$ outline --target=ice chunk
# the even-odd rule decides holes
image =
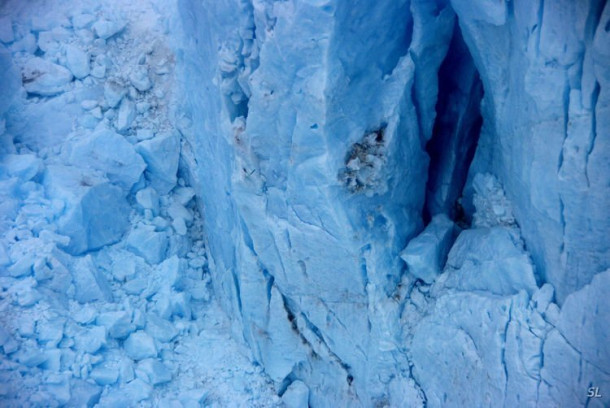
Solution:
[[[465,291],[486,290],[499,295],[509,295],[524,290],[531,296],[537,289],[533,266],[528,256],[524,251],[516,231],[503,227],[495,227],[493,228],[482,228],[463,231],[457,239],[449,254],[447,262],[448,271],[442,278],[445,286]]]
[[[142,360],[148,358],[153,358],[157,356],[157,349],[154,340],[150,335],[143,331],[137,331],[133,333],[125,340],[124,345],[125,351],[129,357],[135,360]]]
[[[22,348],[17,354],[17,360],[22,364],[26,366],[31,368],[36,367],[41,365],[45,362],[47,357],[45,353],[35,348]]]
[[[70,237],[70,244],[65,247],[66,252],[77,255],[116,242],[121,238],[128,225],[128,218],[130,209],[125,199],[125,194],[122,189],[109,183],[103,178],[91,172],[69,166],[53,165],[47,167],[44,177],[44,184],[49,195],[55,199],[61,199],[65,204],[66,208],[58,221],[58,231],[63,235]]]
[[[127,99],[123,99],[120,106],[118,114],[116,123],[116,127],[119,132],[123,133],[129,129],[132,123],[136,116],[135,105],[131,100]]]
[[[26,62],[22,70],[22,79],[24,87],[28,93],[44,96],[53,96],[65,91],[68,84],[72,81],[73,77],[69,70],[63,67],[38,57],[35,57]]]
[[[110,181],[118,185],[127,191],[138,181],[146,166],[143,160],[130,143],[122,136],[108,129],[103,128],[90,134],[74,143],[71,147],[70,160],[72,164],[85,168],[91,168],[103,171]]]
[[[427,283],[431,283],[441,271],[448,253],[455,238],[455,225],[446,215],[442,214],[434,217],[431,222],[421,234],[409,242],[406,248],[401,252],[400,256],[406,263],[411,274]]]
[[[105,40],[121,32],[125,28],[126,24],[122,22],[113,20],[114,21],[110,21],[102,18],[92,25],[92,29],[96,36],[100,38]]]
[[[107,342],[107,333],[105,327],[95,326],[91,326],[83,329],[74,336],[74,341],[76,349],[90,354],[96,354],[101,348],[105,346]]]
[[[72,73],[76,78],[80,79],[84,78],[89,75],[90,69],[90,55],[84,51],[80,48],[74,45],[66,45],[66,55],[67,67]]]
[[[124,393],[128,396],[128,398],[136,403],[149,398],[152,392],[152,387],[142,380],[138,378],[127,384],[123,389]]]
[[[138,255],[143,257],[148,262],[152,264],[157,264],[164,259],[168,245],[168,239],[166,233],[162,231],[160,232],[155,231],[154,226],[140,224],[138,227],[131,231],[126,241],[126,248]]]
[[[110,108],[115,108],[127,93],[127,90],[123,84],[119,80],[115,79],[108,79],[104,85],[104,97],[107,104]]]
[[[116,339],[121,339],[125,338],[135,330],[135,326],[131,323],[131,317],[129,313],[124,311],[117,311],[115,312],[106,312],[102,313],[98,316],[96,321],[97,325],[106,327],[109,336]]]
[[[33,179],[43,168],[43,162],[33,154],[24,154],[20,155],[10,154],[5,154],[0,160],[0,168],[2,172],[6,172],[9,177],[18,177],[20,181],[24,182]]]
[[[78,407],[84,407],[91,408],[97,404],[100,398],[102,392],[102,388],[83,380],[74,378],[71,382],[71,397],[69,402],[69,406]]]
[[[119,370],[115,368],[103,367],[96,367],[89,373],[89,377],[95,381],[97,385],[103,386],[115,384],[117,382],[119,375]]]
[[[189,203],[189,202],[195,195],[195,191],[193,188],[189,187],[179,187],[174,190],[174,194],[173,197],[175,201],[176,202],[184,206]]]
[[[158,196],[155,190],[151,188],[146,188],[141,190],[136,193],[136,200],[143,210],[149,209],[152,211],[153,215],[157,215],[159,211],[159,201]]]
[[[154,386],[168,382],[172,380],[172,375],[168,368],[161,362],[156,359],[149,358],[143,360],[139,362],[137,366],[136,371],[137,376],[146,382]]]
[[[149,314],[147,318],[147,323],[145,331],[151,335],[154,339],[162,343],[167,343],[171,341],[178,335],[178,331],[173,324],[166,320],[161,318],[154,314]]]
[[[503,188],[495,177],[490,174],[476,174],[472,181],[475,192],[473,201],[476,211],[473,217],[473,225],[480,227],[490,227],[498,225],[511,226],[516,224],[510,203],[506,197]]]
[[[56,347],[58,343],[63,339],[64,331],[65,319],[59,317],[55,317],[47,320],[43,320],[39,321],[36,327],[37,337],[38,341],[42,343],[46,343],[46,348]]]
[[[111,301],[113,300],[112,290],[105,278],[94,263],[90,255],[88,255],[83,258],[78,259],[74,265],[72,275],[75,288],[74,298],[81,303],[86,303],[98,300]]]
[[[96,309],[92,306],[88,304],[83,305],[79,305],[75,307],[73,312],[71,314],[72,318],[77,322],[81,324],[86,325],[94,322],[97,315]]]
[[[148,166],[146,172],[151,182],[151,186],[155,188],[161,195],[167,194],[176,184],[177,180],[177,172],[180,154],[180,137],[176,131],[158,133],[153,139],[142,141],[136,145],[137,151],[142,155]]]
[[[137,66],[132,72],[129,77],[132,84],[138,91],[143,92],[147,91],[152,87],[152,83],[148,75],[148,70],[146,66]]]
[[[20,39],[14,42],[10,47],[13,52],[19,52],[23,51],[29,54],[34,54],[37,48],[37,44],[36,37],[32,33],[28,33]]]
[[[309,408],[309,388],[301,381],[296,381],[292,382],[285,392],[282,396],[282,401],[286,406],[288,408]]]

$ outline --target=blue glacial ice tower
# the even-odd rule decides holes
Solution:
[[[576,351],[568,367],[585,366],[586,378],[610,385],[606,328],[596,326],[591,335],[599,362],[578,348],[587,344],[570,340],[584,323],[570,318],[608,303],[601,294],[578,306],[575,297],[596,292],[610,264],[608,201],[610,172],[608,158],[609,7],[605,1],[495,1],[391,0],[354,2],[343,0],[194,2],[180,1],[185,46],[180,55],[190,123],[184,130],[183,155],[201,199],[209,245],[215,291],[234,320],[235,335],[245,340],[281,395],[300,391],[311,406],[463,404],[475,406],[503,399],[507,405],[528,401],[584,403],[584,394],[575,396],[580,383],[561,389],[566,371],[543,361],[559,361],[567,348]],[[478,319],[493,319],[477,326]]]

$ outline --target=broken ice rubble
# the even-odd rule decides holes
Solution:
[[[85,2],[44,4],[9,1],[0,6],[0,86],[3,95],[0,105],[0,231],[0,309],[0,406],[47,406],[110,407],[143,404],[165,406],[200,406],[205,400],[224,405],[230,395],[244,402],[253,398],[248,389],[258,389],[258,399],[279,405],[260,369],[254,366],[242,346],[229,338],[230,324],[212,300],[200,216],[193,200],[195,193],[179,168],[180,138],[171,113],[176,103],[171,91],[175,83],[174,58],[160,27],[164,23],[149,3],[140,3],[148,17],[138,21],[135,10],[121,5],[91,6]],[[243,372],[243,382],[230,383],[230,377]],[[194,345],[205,348],[193,354]]]

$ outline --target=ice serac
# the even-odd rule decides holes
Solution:
[[[610,222],[607,212],[610,202],[610,164],[608,160],[610,115],[608,25],[610,17],[610,5],[604,0],[563,1],[488,1],[452,0],[466,44],[480,73],[485,93],[482,108],[484,123],[471,173],[490,172],[496,174],[514,205],[515,215],[541,278],[555,286],[558,301],[562,303],[569,294],[589,283],[595,275],[607,269],[610,264],[610,242],[606,237]]]
[[[390,298],[406,269],[398,254],[421,229],[428,160],[424,145],[432,134],[437,84],[436,74],[447,51],[453,30],[454,14],[442,1],[384,1],[353,6],[349,1],[305,1],[301,2],[245,1],[198,3],[184,0],[180,6],[191,46],[184,53],[186,76],[202,85],[189,93],[194,128],[189,140],[194,177],[199,181],[211,253],[215,288],[230,314],[239,318],[236,328],[251,346],[254,354],[274,380],[281,396],[295,380],[303,381],[310,389],[309,400],[312,405],[382,402],[390,387],[415,390],[414,382],[397,368],[398,350],[398,303]],[[413,404],[422,403],[417,390],[405,394],[414,395]]]

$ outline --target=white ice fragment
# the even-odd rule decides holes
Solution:
[[[45,186],[49,195],[65,202],[66,206],[64,213],[58,220],[58,232],[71,238],[70,245],[64,248],[71,254],[79,254],[90,249],[96,249],[108,244],[115,242],[121,237],[127,226],[129,209],[124,198],[124,194],[120,188],[110,184],[105,180],[86,171],[67,166],[52,165],[47,167],[44,180]]]
[[[487,291],[499,295],[512,295],[524,289],[531,296],[537,289],[533,266],[528,255],[523,249],[514,229],[503,227],[494,227],[492,228],[480,228],[465,230],[459,235],[448,256],[447,265],[449,269],[444,276],[444,282],[447,287],[455,288],[462,291]]]
[[[188,209],[178,202],[174,201],[170,205],[167,209],[167,213],[172,219],[176,219],[181,218],[190,223],[193,219],[193,215]]]
[[[119,374],[121,383],[126,383],[131,381],[135,378],[135,374],[133,366],[133,362],[131,359],[123,357],[119,364]]]
[[[82,305],[79,304],[77,307],[75,307],[71,314],[72,317],[76,322],[84,325],[92,323],[95,319],[97,315],[96,309],[92,306],[88,304]]]
[[[129,77],[132,84],[138,91],[143,92],[147,91],[152,87],[152,83],[149,77],[147,67],[145,66],[137,66],[132,72]]]
[[[172,222],[172,226],[177,235],[183,236],[186,235],[188,231],[185,220],[183,218],[177,217],[178,218],[174,218]]]
[[[75,142],[71,147],[70,160],[72,164],[85,168],[91,168],[103,171],[110,181],[118,185],[128,192],[131,188],[139,179],[146,166],[143,160],[130,143],[126,141],[124,137],[111,130],[102,128]]]
[[[97,107],[93,108],[90,113],[93,118],[100,120],[103,118],[103,114],[101,109],[98,105]]]
[[[476,211],[473,217],[473,224],[478,227],[489,227],[499,225],[511,226],[515,224],[515,219],[513,215],[511,205],[506,197],[503,189],[496,177],[490,174],[482,174],[478,173],[474,176],[472,184],[475,191],[473,198],[473,203],[476,208]]]
[[[95,367],[89,374],[89,378],[93,379],[98,385],[103,386],[111,385],[116,383],[118,379],[119,375],[119,371],[117,368],[103,367]]]
[[[163,260],[168,246],[168,240],[165,232],[156,232],[154,226],[140,225],[138,227],[131,231],[126,241],[126,248],[137,255],[142,256],[145,260],[151,264],[157,264]]]
[[[142,278],[137,277],[127,281],[127,282],[123,284],[123,288],[127,294],[134,295],[140,295],[147,287],[147,281]]]
[[[138,363],[136,370],[136,375],[144,381],[154,386],[168,382],[172,380],[172,375],[168,368],[161,362],[156,359],[149,358],[143,360]]]
[[[297,380],[292,382],[285,392],[282,396],[282,401],[286,406],[288,408],[309,408],[309,388],[301,381]]]
[[[195,196],[195,191],[193,188],[189,187],[179,187],[174,190],[174,194],[173,196],[175,201],[180,204],[184,206]]]
[[[432,283],[441,270],[447,255],[455,238],[455,225],[446,215],[442,214],[434,217],[431,222],[422,233],[410,241],[406,248],[402,251],[400,255],[407,265],[411,274],[427,283]]]
[[[60,317],[51,318],[39,321],[36,327],[37,339],[39,343],[45,343],[47,348],[56,347],[63,337],[64,331],[65,319]]]
[[[159,211],[159,199],[157,194],[154,189],[149,187],[141,190],[136,193],[136,202],[140,205],[142,209],[148,209],[152,210],[153,214],[157,215]]]
[[[136,116],[135,106],[133,102],[126,98],[122,100],[119,110],[116,123],[116,127],[118,131],[122,133],[128,130]]]
[[[48,55],[52,55],[58,53],[60,49],[60,45],[58,41],[54,37],[52,32],[48,31],[38,33],[38,48]]]
[[[135,326],[131,323],[131,317],[129,313],[125,311],[117,311],[113,312],[104,312],[99,315],[96,320],[97,325],[106,327],[109,336],[116,339],[121,339],[125,338],[135,330]]]
[[[157,356],[157,350],[153,339],[150,335],[143,331],[137,331],[133,333],[125,340],[124,345],[125,351],[130,358],[134,360],[142,360],[148,358],[153,358]]]
[[[182,291],[184,283],[184,276],[186,271],[187,265],[185,260],[175,255],[173,255],[158,265],[155,271],[155,278],[161,283],[161,287],[158,289],[165,288],[170,288]]]
[[[94,354],[98,352],[104,345],[105,347],[107,341],[106,336],[106,331],[105,327],[95,326],[85,328],[74,336],[74,342],[77,350],[85,352],[90,354]]]
[[[161,318],[154,314],[149,314],[147,318],[147,322],[145,330],[148,333],[156,340],[162,343],[168,343],[172,341],[178,334],[178,332],[172,323],[166,320]]]
[[[81,303],[86,303],[98,300],[110,301],[113,299],[112,290],[105,278],[94,263],[90,255],[80,258],[75,262],[72,273],[72,276],[75,288],[75,294],[74,298]]]
[[[34,260],[25,257],[18,260],[10,266],[7,270],[10,276],[17,278],[30,275],[32,272],[32,268]]]
[[[152,391],[152,387],[141,379],[137,378],[130,382],[124,387],[123,386],[123,391],[130,399],[136,403],[146,399],[150,398]]]
[[[24,87],[28,93],[44,96],[52,96],[64,92],[68,84],[72,81],[73,77],[69,70],[63,67],[38,57],[28,60],[22,70],[22,78]]]
[[[122,83],[115,79],[108,79],[104,85],[104,97],[107,104],[110,108],[116,107],[123,98],[126,95],[127,91],[125,87]],[[97,66],[102,66],[101,64]]]
[[[177,177],[177,172],[180,154],[180,138],[177,131],[158,133],[153,139],[142,141],[136,145],[136,150],[142,155],[148,166],[146,172],[151,182],[151,184],[161,195],[166,194],[176,185]]]
[[[46,355],[41,351],[37,349],[33,348],[22,348],[18,353],[17,360],[22,364],[26,366],[31,368],[36,367],[42,364],[46,361]]]
[[[92,69],[91,72],[91,76],[100,79],[104,78],[106,73],[106,67],[101,65],[96,64]]]
[[[10,47],[11,51],[16,52],[25,52],[29,54],[34,54],[38,46],[37,44],[36,37],[32,33],[28,33],[17,41],[13,43]]]
[[[28,181],[35,177],[43,168],[43,163],[35,154],[22,154],[18,155],[14,154],[5,154],[0,160],[0,172],[6,172],[9,177],[16,177],[23,182]]]
[[[67,67],[72,73],[76,78],[80,79],[84,78],[89,75],[90,69],[89,63],[90,57],[88,53],[84,51],[80,48],[74,45],[66,45],[66,57]]]
[[[126,24],[121,22],[115,21],[110,21],[105,19],[101,19],[93,24],[92,29],[96,36],[104,40],[105,40],[120,32],[124,29]]]

